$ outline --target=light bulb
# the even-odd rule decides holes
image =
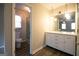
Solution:
[[[71,18],[69,13],[65,13],[66,20],[67,18],[69,20]]]
[[[30,14],[31,11],[29,7],[24,7],[24,9],[28,11]]]

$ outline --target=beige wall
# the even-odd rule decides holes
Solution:
[[[57,30],[56,24],[57,25],[58,25],[56,20],[50,18],[51,16],[55,16],[55,15],[59,13],[57,12],[61,11],[63,14],[65,11],[65,7],[66,9],[65,5],[62,6],[53,10],[49,10],[45,8],[45,7],[40,4],[28,4],[31,8],[32,10],[31,15],[32,13],[31,17],[32,15],[31,22],[31,52],[33,52],[31,53],[36,52],[34,51],[41,47],[44,46],[44,41],[45,43],[44,37],[44,33],[48,31],[50,31],[54,30],[52,31]],[[75,10],[75,5],[73,4],[68,4],[68,7],[66,8],[68,8],[70,12]]]
[[[30,22],[31,30],[30,28],[31,32],[31,45],[30,43],[31,49],[31,53],[33,53],[39,48],[44,46],[44,32],[49,31],[50,25],[49,27],[49,22],[47,10],[42,6],[39,4],[29,4],[29,6],[30,6],[32,10],[31,12],[32,16],[31,14],[32,17],[30,21],[32,22]]]

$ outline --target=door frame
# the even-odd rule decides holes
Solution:
[[[15,56],[15,4],[17,3],[13,3],[12,6],[12,56]],[[32,54],[32,10],[30,6],[23,4],[26,6],[30,8],[31,12],[30,13],[29,19],[30,23],[29,21],[30,25],[30,54]]]
[[[15,3],[13,3],[12,6],[12,56],[15,56]]]

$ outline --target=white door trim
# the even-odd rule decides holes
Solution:
[[[15,56],[15,4],[13,2],[12,7],[12,56]]]
[[[15,56],[15,3],[13,3],[12,6],[12,55]],[[26,5],[28,7],[29,7],[31,11],[30,16],[30,20],[29,18],[30,22],[30,55],[32,52],[32,10],[30,6]]]

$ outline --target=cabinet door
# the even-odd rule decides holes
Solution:
[[[64,49],[65,44],[64,46],[65,43],[64,40],[64,35],[61,35],[61,33],[58,37],[58,44],[57,48],[62,51],[64,51],[65,47]]]
[[[47,33],[46,36],[46,45],[50,46],[54,48],[56,48],[55,36],[55,34]]]
[[[66,52],[70,54],[75,55],[75,36],[65,36],[65,52]]]

